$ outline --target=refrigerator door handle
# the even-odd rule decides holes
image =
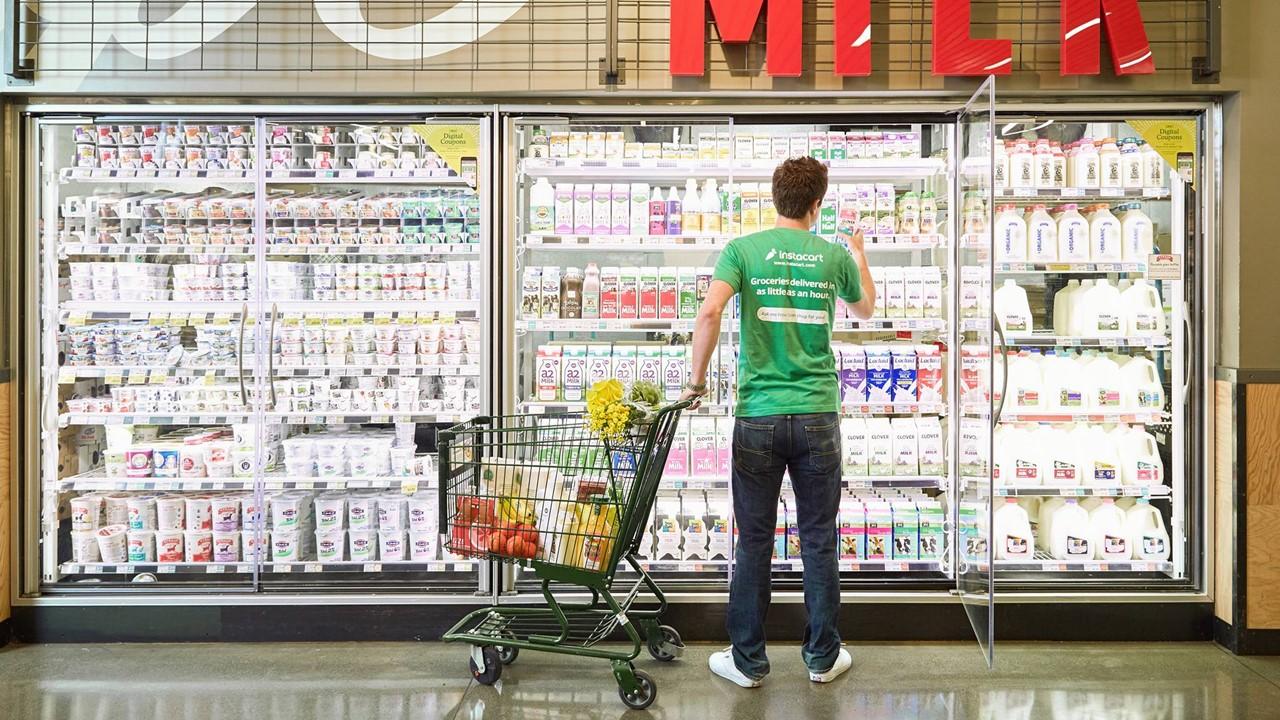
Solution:
[[[1182,397],[1187,398],[1190,394],[1191,379],[1193,374],[1190,370],[1193,366],[1194,362],[1194,351],[1193,346],[1194,332],[1190,318],[1190,312],[1184,307],[1183,319],[1184,343],[1183,353],[1184,359],[1184,383],[1182,389]]]
[[[269,332],[267,337],[268,351],[268,379],[271,403],[271,408],[274,412],[277,408],[277,402],[275,386],[274,365],[274,330],[278,313],[278,305],[273,302],[271,313]]]
[[[997,317],[993,314],[991,318],[992,324],[999,339],[1000,354],[1002,363],[1002,387],[999,404],[993,416],[992,427],[999,423],[1001,419],[1005,402],[1007,391],[1007,382],[1008,378],[1007,367],[1007,355],[1004,350],[1006,343],[1006,339],[1002,326]]]
[[[239,329],[237,353],[237,366],[238,372],[237,376],[241,393],[242,405],[247,409],[249,406],[249,400],[247,396],[244,380],[244,339],[245,325],[248,307],[246,302],[242,307]]]

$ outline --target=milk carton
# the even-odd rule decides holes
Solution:
[[[893,402],[893,395],[894,389],[892,356],[890,348],[886,346],[865,346],[867,396],[867,402],[875,404],[888,404]]]
[[[919,559],[926,561],[936,561],[941,560],[946,549],[946,539],[944,527],[945,521],[945,513],[941,504],[935,500],[917,500],[916,504],[918,512]]]
[[[936,266],[928,266],[917,269],[921,276],[922,300],[922,316],[926,318],[941,318],[943,313],[942,286],[941,269]]]
[[[796,504],[794,498],[787,497],[786,502],[786,529],[785,560],[801,560],[801,548]]]
[[[658,297],[659,269],[655,267],[641,267],[639,272],[638,319],[658,319]]]
[[[716,438],[717,474],[727,478],[731,474],[732,458],[732,446],[733,418],[716,418]]]
[[[637,345],[637,381],[652,383],[658,387],[662,386],[662,346],[654,344]]]
[[[538,319],[542,314],[541,294],[542,268],[537,266],[525,266],[522,276],[521,299],[521,317],[525,319]]]
[[[866,420],[867,438],[868,474],[874,476],[889,476],[894,474],[894,459],[893,430],[889,418],[870,418]]]
[[[631,183],[629,190],[627,215],[628,219],[628,231],[623,231],[628,234],[636,236],[642,236],[649,233],[649,206],[650,188],[647,183]]]
[[[602,267],[600,273],[600,319],[615,319],[619,317],[620,298],[619,291],[619,267]]]
[[[885,279],[883,267],[874,265],[869,269],[873,284],[876,289],[875,303],[873,313],[873,317],[880,318],[886,317]]]
[[[821,207],[816,229],[817,234],[829,240],[836,238],[839,196],[835,185],[829,185]]]
[[[838,357],[841,401],[842,405],[857,405],[867,401],[867,383],[866,354],[862,345],[842,344],[839,348],[839,353]]]
[[[841,423],[841,440],[843,473],[850,476],[861,477],[867,475],[869,462],[868,453],[868,428],[865,420],[861,418],[842,418]]]
[[[740,183],[740,188],[742,212],[741,227],[742,234],[751,234],[761,230],[760,197],[760,183]]]
[[[708,496],[707,509],[707,559],[712,560],[728,560],[732,555],[732,533],[730,505],[728,497],[713,498]]]
[[[592,210],[592,216],[591,233],[597,235],[609,235],[612,227],[612,185],[605,183],[598,183],[591,186]]]
[[[633,345],[614,345],[612,355],[612,376],[626,386],[636,381],[638,371],[637,347]]]
[[[775,529],[773,555],[773,560],[782,560],[786,558],[787,530],[787,523],[785,499],[780,498],[775,523]]]
[[[560,315],[560,271],[558,267],[549,267],[542,268],[541,281],[541,317],[545,319],[558,319]]]
[[[920,474],[917,424],[915,418],[895,418],[891,422],[893,441],[893,453],[894,475],[907,476],[914,476]]]
[[[866,502],[866,560],[887,560],[891,558],[893,547],[893,513],[890,503],[880,500]]]
[[[839,559],[844,560],[857,560],[864,559],[866,555],[866,522],[865,509],[861,501],[855,498],[841,497],[839,511]]]
[[[891,511],[893,519],[892,546],[892,560],[919,560],[919,514],[913,501],[896,501],[891,504]]]
[[[737,160],[751,160],[754,156],[754,137],[750,134],[738,133],[733,136],[733,158]]]
[[[561,347],[556,345],[540,345],[537,350],[536,357],[537,399],[542,402],[559,400],[561,376]]]
[[[940,420],[936,417],[922,417],[916,419],[916,425],[919,471],[920,475],[941,475],[945,473],[945,457],[943,432]]]
[[[711,477],[717,474],[719,467],[717,452],[716,418],[696,416],[690,419],[690,440],[692,467],[691,477]]]
[[[590,235],[593,228],[593,209],[592,184],[580,184],[573,185],[573,232],[578,235]]]
[[[943,400],[943,365],[940,346],[934,345],[922,345],[915,346],[916,364],[916,380],[918,400],[920,404],[941,404]]]
[[[668,346],[661,346],[661,368],[662,384],[665,400],[670,401],[678,400],[681,394],[685,383],[686,359],[686,346]]]
[[[959,430],[958,453],[960,473],[969,476],[980,476],[987,474],[988,462],[988,446],[990,439],[987,426],[982,419],[963,417],[960,420]]]
[[[707,556],[708,533],[705,518],[706,507],[704,498],[701,492],[693,491],[686,491],[681,493],[681,510],[680,517],[683,540],[682,551],[682,557],[686,560],[705,560]]]
[[[699,308],[696,285],[697,281],[696,270],[691,267],[680,267],[677,272],[677,282],[678,302],[677,317],[683,319],[695,319]]]
[[[587,360],[587,349],[585,345],[563,345],[561,359],[563,400],[573,402],[579,402],[585,399]]]
[[[664,475],[676,478],[682,478],[690,476],[690,454],[688,417],[681,417],[677,423],[664,469]]]
[[[683,536],[680,523],[681,507],[679,495],[672,497],[659,497],[656,502],[656,512],[657,516],[655,529],[656,547],[654,554],[656,560],[682,560],[681,544]]]
[[[589,388],[600,382],[610,379],[612,361],[612,349],[609,344],[601,343],[587,344],[586,374],[585,387]]]
[[[634,319],[638,317],[641,268],[633,266],[628,266],[619,268],[619,286],[618,319]]]
[[[575,206],[574,189],[573,183],[556,183],[554,191],[554,227],[557,235],[573,235],[575,230],[574,217]]]
[[[920,318],[925,317],[924,308],[924,268],[914,267],[904,267],[903,272],[905,318]]]
[[[885,318],[902,318],[906,316],[904,268],[891,266],[882,267],[883,286],[885,309]]]
[[[917,360],[914,346],[892,346],[890,351],[892,371],[892,384],[893,404],[913,404],[918,402],[917,379]]]
[[[628,184],[613,183],[610,187],[610,233],[614,235],[627,235],[631,225],[631,209],[630,188]],[[646,206],[646,218],[647,216],[647,204]]]
[[[678,279],[678,269],[674,267],[661,267],[658,274],[658,312],[657,317],[663,319],[676,319],[678,315],[679,296]]]

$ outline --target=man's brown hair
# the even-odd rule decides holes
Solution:
[[[800,157],[785,160],[775,170],[772,176],[772,196],[775,208],[779,215],[791,219],[801,219],[808,213],[815,203],[825,196],[828,185],[828,171],[824,165],[811,157]]]

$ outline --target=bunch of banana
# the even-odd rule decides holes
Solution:
[[[521,498],[501,497],[498,502],[499,519],[514,526],[519,525],[534,527],[537,523],[537,516],[535,506],[529,501]]]

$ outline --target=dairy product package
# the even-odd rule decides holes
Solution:
[[[986,474],[989,460],[988,456],[989,428],[981,419],[961,417],[959,429],[960,434],[958,452],[960,472],[965,475],[978,476]]]
[[[904,316],[908,318],[920,318],[925,317],[924,304],[924,268],[916,267],[904,267],[903,271],[904,293]]]
[[[678,300],[677,317],[684,319],[695,319],[699,307],[696,286],[697,282],[696,269],[688,267],[680,267],[677,272],[677,286]]]
[[[681,542],[683,538],[680,519],[681,511],[680,496],[668,497],[657,498],[656,505],[657,521],[655,526],[656,548],[654,554],[655,560],[682,560]]]
[[[620,294],[619,281],[619,267],[606,266],[601,268],[600,275],[600,319],[615,319],[619,317]]]
[[[844,560],[857,560],[864,559],[866,555],[866,523],[865,510],[861,501],[855,498],[841,497],[839,511],[839,559]]]
[[[867,401],[867,381],[866,354],[862,345],[846,344],[837,345],[838,352],[841,404],[846,405],[857,405]]]
[[[650,515],[642,529],[642,535],[637,552],[637,556],[642,559],[653,559],[654,555],[656,540],[655,535],[656,515],[656,511]]]
[[[890,348],[886,346],[865,346],[865,355],[867,392],[866,397],[867,402],[875,404],[888,404],[893,402],[893,394],[894,390],[892,356]]]
[[[868,472],[869,461],[868,454],[868,432],[866,421],[861,418],[842,418],[841,423],[841,441],[843,474],[853,476],[866,476]]]
[[[648,234],[649,228],[649,207],[650,189],[648,183],[631,183],[629,190],[627,214],[628,218],[628,229],[630,235],[640,236]]]
[[[961,346],[960,396],[962,404],[979,404],[988,402],[990,397],[991,361],[988,348]]]
[[[903,476],[913,476],[920,475],[918,435],[916,418],[895,418],[891,422],[893,441],[893,454],[894,470],[893,474]]]
[[[649,343],[637,345],[637,371],[636,380],[651,383],[659,387],[662,383],[662,345]]]
[[[918,402],[917,379],[917,366],[915,350],[913,346],[895,346],[890,347],[892,374],[892,402],[896,404],[913,404]]]
[[[728,497],[713,497],[709,496],[707,506],[707,559],[712,560],[729,560],[732,555],[732,535],[730,504]]]
[[[686,362],[686,346],[679,346],[667,345],[661,347],[661,372],[663,393],[665,401],[674,401],[678,400],[682,392],[685,381],[685,371],[688,366]]]
[[[638,317],[641,268],[633,266],[628,266],[619,268],[618,293],[618,319],[634,319]]]
[[[976,503],[961,503],[957,510],[958,515],[957,526],[957,539],[961,555],[966,561],[977,562],[986,557],[986,539],[981,536],[978,517],[980,504]]]
[[[690,447],[688,417],[683,415],[678,421],[675,429],[670,449],[664,469],[664,475],[676,478],[682,478],[690,476]]]
[[[558,267],[547,266],[542,268],[541,277],[541,317],[545,319],[558,319],[560,315],[560,271]]]
[[[732,437],[734,420],[730,418],[716,418],[716,437],[717,475],[725,477],[730,476],[732,461]]]
[[[681,504],[680,523],[682,531],[682,556],[684,560],[703,560],[707,558],[707,551],[708,533],[705,520],[706,506],[703,494],[699,491],[683,491],[681,495]]]
[[[538,401],[553,401],[559,399],[561,375],[561,347],[556,345],[542,345],[537,348],[536,359],[537,397]]]
[[[919,558],[919,516],[914,502],[908,501],[896,501],[891,504],[891,511],[893,518],[893,527],[892,560],[915,560]]]
[[[562,369],[561,388],[563,400],[573,402],[579,402],[585,400],[586,380],[587,350],[585,345],[570,344],[561,347],[561,363]]]
[[[574,231],[574,188],[572,183],[559,183],[554,186],[554,230],[557,235],[572,235]]]
[[[614,345],[612,353],[612,371],[613,377],[621,382],[625,387],[636,381],[638,369],[637,348],[633,345]]]
[[[542,268],[537,266],[526,266],[522,275],[521,300],[521,317],[525,319],[538,319],[541,315],[542,310],[541,301],[541,290]]]
[[[658,281],[658,298],[657,317],[661,319],[677,319],[679,310],[679,299],[678,268],[669,266],[659,268]]]
[[[786,527],[785,560],[801,560],[801,548],[796,504],[794,498],[787,498],[786,504]]]
[[[866,551],[865,558],[869,560],[887,560],[891,558],[893,539],[893,515],[890,503],[880,500],[866,502]]]
[[[573,185],[573,232],[578,235],[591,235],[593,226],[593,219],[592,184],[580,184]]]
[[[886,317],[885,283],[884,268],[874,264],[870,269],[870,274],[874,285],[876,289],[875,303],[873,313],[873,317],[880,318]]]
[[[920,475],[941,475],[945,473],[945,456],[943,432],[940,419],[936,417],[921,417],[916,419],[916,425],[919,471]]]
[[[946,549],[946,542],[944,526],[945,522],[945,513],[941,504],[935,500],[917,500],[916,504],[918,511],[919,559],[927,561],[931,560],[936,561],[941,560]]]
[[[605,343],[593,343],[586,346],[587,351],[585,379],[585,387],[589,389],[597,383],[604,381],[610,378],[612,362],[612,349],[610,345]]]
[[[717,474],[719,467],[717,448],[716,418],[695,416],[690,418],[690,441],[692,468],[690,475],[696,477],[709,477]]]
[[[658,315],[658,303],[659,269],[655,267],[641,267],[639,272],[638,319],[656,319]]]
[[[920,404],[941,404],[943,400],[943,365],[940,346],[932,344],[926,345],[915,345],[916,365],[916,383],[918,400]]]
[[[904,268],[893,266],[882,267],[884,301],[885,305],[885,318],[902,318],[906,316]]]
[[[874,476],[888,476],[894,474],[894,461],[893,430],[889,418],[869,418],[866,421],[867,435],[868,474]]]
[[[785,499],[780,498],[776,516],[775,525],[773,556],[773,560],[783,560],[786,558],[787,532],[787,523]]]

